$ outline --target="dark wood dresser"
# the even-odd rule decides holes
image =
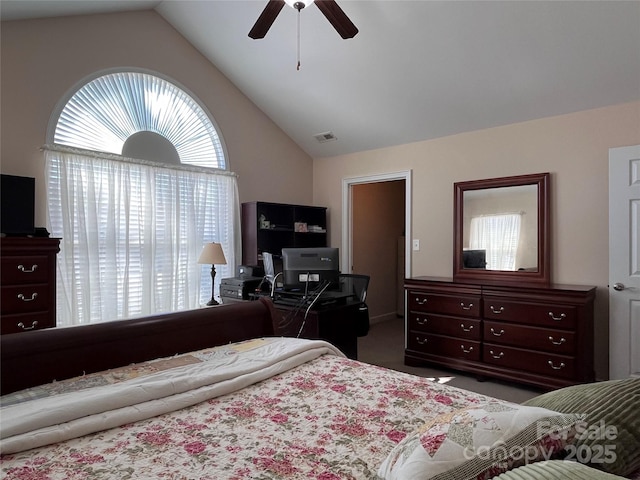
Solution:
[[[1,302],[0,307],[0,334],[15,333],[38,329],[56,327],[56,255],[59,251],[59,238],[4,237],[0,239],[1,270],[0,275]]]
[[[465,284],[438,277],[417,277],[404,281],[407,300],[405,364],[414,366],[429,363],[461,370],[484,376],[509,380],[551,389],[594,380],[594,361],[593,330],[595,287],[567,285],[537,286],[511,285],[506,286]]]

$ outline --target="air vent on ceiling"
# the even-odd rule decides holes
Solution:
[[[314,135],[314,137],[318,142],[323,143],[337,140],[337,137],[333,134],[334,133],[330,131],[326,132]]]

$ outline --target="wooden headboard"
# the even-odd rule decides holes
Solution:
[[[269,299],[261,299],[256,301],[236,303],[132,319],[77,326],[55,328],[0,336],[0,381],[1,395],[33,386],[153,359],[249,339],[273,335],[274,307]]]

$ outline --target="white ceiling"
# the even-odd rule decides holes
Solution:
[[[114,1],[2,0],[0,7],[1,20],[154,8],[311,156],[317,158],[380,148],[640,99],[640,1],[521,1],[471,1],[337,0],[339,4],[360,31],[354,39],[342,40],[314,4],[301,11],[300,68],[297,72],[297,11],[285,6],[263,40],[251,40],[247,35],[267,2],[263,0],[136,0]],[[319,144],[313,135],[332,131],[338,140]]]

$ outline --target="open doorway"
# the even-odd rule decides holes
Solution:
[[[348,179],[343,179],[343,213],[342,268],[343,272],[366,274],[371,276],[367,300],[372,324],[404,315],[404,303],[403,284],[404,278],[411,275],[410,251],[407,247],[411,237],[410,227],[411,171]]]

